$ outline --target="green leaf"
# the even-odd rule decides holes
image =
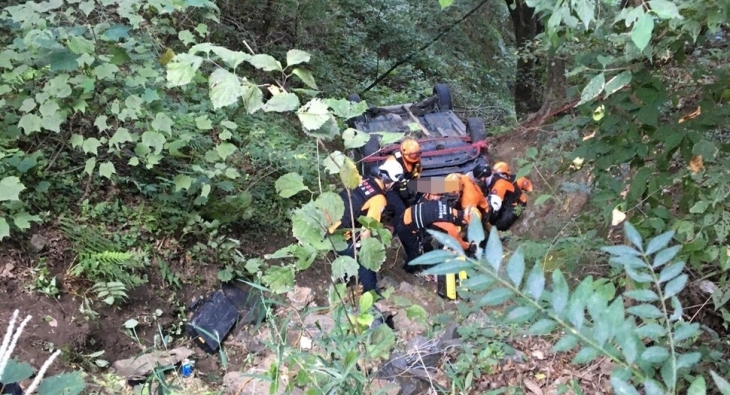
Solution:
[[[371,136],[365,132],[361,132],[357,130],[352,128],[348,128],[342,133],[342,137],[344,142],[345,149],[349,149],[358,148],[363,146],[369,141]]]
[[[297,111],[297,115],[304,128],[311,130],[316,130],[323,126],[331,117],[328,110],[328,106],[320,99],[315,98],[311,100],[303,106]]]
[[[612,375],[610,379],[611,385],[613,389],[615,394],[624,395],[639,395],[639,393],[632,385],[625,381],[617,377]]]
[[[108,127],[107,122],[108,117],[104,115],[99,115],[95,120],[94,125],[98,128],[100,132],[109,129],[109,125]]]
[[[581,105],[590,101],[597,97],[602,91],[605,85],[605,76],[603,72],[602,72],[592,78],[589,82],[584,88],[581,93],[581,99],[577,105]]]
[[[348,157],[344,157],[342,164],[340,168],[340,179],[345,187],[346,188],[351,190],[355,188],[360,184],[361,178],[356,166],[353,160]]]
[[[406,308],[406,314],[407,318],[412,319],[410,320],[417,319],[424,321],[427,319],[429,315],[427,311],[421,306],[416,304],[414,304]]]
[[[195,55],[185,54],[177,54],[173,60],[166,65],[167,69],[166,75],[169,87],[174,87],[186,85],[190,83],[194,77],[196,72],[202,63],[203,58]]]
[[[645,391],[645,395],[666,395],[666,392],[656,380],[651,379],[647,379],[642,383]]]
[[[221,121],[220,125],[227,129],[232,130],[236,130],[237,128],[237,124],[233,122],[226,120],[222,121]]]
[[[698,200],[690,209],[690,213],[696,214],[700,214],[705,212],[710,205],[707,201],[702,200]]]
[[[605,84],[604,89],[605,94],[604,99],[616,92],[631,82],[632,78],[632,73],[629,71],[623,71],[612,78]]]
[[[89,0],[85,1],[82,1],[79,5],[79,9],[88,17],[92,11],[96,8],[94,0]]]
[[[119,148],[119,144],[127,142],[133,142],[134,139],[126,128],[121,127],[117,129],[117,130],[108,143],[110,147],[113,145]]]
[[[654,21],[652,16],[648,13],[642,13],[637,20],[633,25],[631,32],[631,38],[633,42],[637,47],[639,51],[643,51],[646,47],[649,44],[654,26]]]
[[[439,3],[441,7],[441,9],[444,9],[448,7],[453,4],[454,0],[439,0]]]
[[[496,227],[492,227],[489,236],[487,240],[487,244],[485,250],[485,257],[487,261],[494,270],[498,271],[501,264],[503,252],[503,247],[499,237],[498,231]],[[524,267],[524,260],[522,263]]]
[[[189,176],[184,174],[178,174],[173,180],[173,182],[175,186],[175,192],[177,192],[183,189],[187,190],[191,187],[193,179]]]
[[[677,370],[691,368],[699,362],[701,358],[702,354],[699,352],[690,352],[692,353],[683,354],[678,357],[676,367]]]
[[[254,113],[263,107],[263,94],[259,88],[255,85],[249,85],[244,91],[242,96],[244,104],[246,111],[250,114]]]
[[[299,192],[308,189],[303,183],[303,178],[299,173],[291,172],[284,175],[277,179],[275,183],[275,187],[277,192],[280,196],[285,198],[289,198],[295,195]]]
[[[706,395],[706,384],[705,379],[701,376],[697,376],[692,382],[690,386],[687,391],[687,395]]]
[[[99,166],[99,175],[106,178],[111,179],[111,175],[116,173],[116,171],[113,163],[109,161],[108,161],[101,163]]]
[[[475,214],[471,219],[467,229],[467,239],[470,243],[474,243],[479,246],[484,239],[485,237],[483,226],[480,219]]]
[[[657,340],[662,337],[666,334],[666,330],[664,326],[654,323],[650,323],[641,326],[636,330],[636,334],[639,336],[655,340]]]
[[[281,71],[282,67],[281,63],[271,56],[266,54],[258,54],[246,59],[250,64],[259,69],[266,71]]]
[[[649,241],[646,251],[646,255],[650,255],[666,247],[667,245],[672,239],[675,233],[676,232],[672,230],[661,234],[661,235],[657,236]]]
[[[622,332],[623,334],[616,337],[616,342],[620,347],[623,354],[629,364],[633,364],[638,355],[638,349],[637,345],[638,341],[636,338],[636,333],[632,330],[636,328],[632,317],[620,328],[616,328],[616,332]]]
[[[545,284],[545,278],[543,268],[540,263],[536,263],[533,267],[531,271],[526,280],[525,287],[525,293],[533,299],[538,300],[543,292]]]
[[[349,278],[357,275],[359,266],[356,260],[349,256],[343,255],[337,257],[332,263],[332,274],[333,278],[338,279],[345,278]]]
[[[324,192],[314,201],[314,206],[321,210],[325,221],[325,224],[328,228],[338,222],[343,217],[345,210],[345,204],[341,197],[336,192]]]
[[[292,93],[282,93],[274,96],[265,103],[263,107],[263,112],[284,112],[293,111],[297,109],[300,105],[299,99],[297,95]]]
[[[525,271],[525,263],[524,258],[521,247],[518,247],[516,251],[512,255],[509,260],[506,267],[507,274],[512,283],[515,287],[519,288]]]
[[[183,30],[178,33],[178,38],[182,41],[184,45],[188,45],[195,42],[196,41],[194,35],[188,30]]]
[[[421,255],[408,263],[410,266],[423,265],[429,265],[440,264],[446,262],[452,261],[456,257],[454,252],[440,249],[431,251]]]
[[[212,129],[212,122],[205,113],[195,118],[196,127],[200,130],[208,130]]]
[[[699,323],[689,323],[681,321],[675,323],[674,331],[673,335],[675,342],[679,342],[697,335],[700,331],[700,327]]]
[[[230,67],[234,69],[238,67],[242,62],[249,59],[252,56],[243,52],[230,50],[224,47],[218,46],[211,46],[211,50],[225,63]],[[206,45],[206,43],[202,44],[197,45]],[[191,47],[191,52],[193,49]]]
[[[535,200],[534,205],[534,206],[538,206],[544,203],[550,199],[551,197],[552,199],[552,195],[548,194],[542,194]]]
[[[25,362],[18,361],[14,358],[8,360],[4,370],[2,373],[2,379],[4,383],[16,383],[25,380],[29,378],[33,375],[34,371],[33,367],[29,364]],[[0,235],[2,233],[0,230]]]
[[[224,160],[232,154],[237,150],[237,147],[231,143],[227,142],[222,143],[216,147],[216,151],[222,160]]]
[[[654,319],[658,318],[663,317],[663,315],[660,310],[656,307],[652,305],[646,304],[639,304],[641,305],[636,305],[628,308],[626,311],[631,314],[643,319]]]
[[[545,335],[553,331],[557,326],[557,322],[551,319],[541,319],[535,323],[529,328],[528,333],[531,335],[540,336]]]
[[[715,159],[718,150],[717,149],[714,143],[703,139],[694,144],[692,151],[693,154],[701,156],[704,162],[713,162]]]
[[[450,274],[454,274],[458,273],[463,270],[471,269],[473,265],[469,262],[458,258],[453,256],[453,253],[451,257],[442,263],[427,269],[423,272],[424,274],[441,275]]]
[[[26,189],[26,188],[21,182],[19,178],[15,176],[10,176],[8,177],[4,177],[0,182],[0,201],[19,201],[19,193]]]
[[[643,251],[643,247],[642,243],[643,243],[641,236],[634,226],[628,221],[624,221],[624,231],[627,238],[635,247],[639,252]]]
[[[372,293],[368,292],[367,293],[363,293],[360,297],[359,302],[359,311],[361,314],[366,312],[371,309],[374,303],[374,299],[373,298]]]
[[[579,343],[579,339],[577,336],[570,334],[566,334],[551,348],[551,352],[555,353],[560,352],[566,352],[572,350]]]
[[[641,256],[641,253],[630,247],[625,245],[617,245],[615,246],[611,246],[601,247],[601,250],[610,254],[618,256],[625,255]]]
[[[222,108],[236,103],[243,92],[241,86],[240,82],[237,76],[222,68],[218,68],[209,76],[209,95],[214,109]]]
[[[560,269],[556,269],[552,274],[552,283],[553,289],[551,295],[551,305],[556,314],[561,315],[567,306],[569,298],[569,292],[568,285]]]
[[[532,318],[536,312],[536,308],[529,306],[520,306],[511,310],[505,317],[506,322],[511,323],[519,323],[524,322]]]
[[[666,0],[649,0],[648,3],[650,10],[656,14],[659,18],[664,19],[683,19],[679,12],[677,5],[673,2]]]
[[[357,103],[349,101],[345,99],[335,99],[329,98],[324,100],[327,106],[328,106],[332,109],[336,116],[345,119],[350,119],[358,116],[362,114],[366,111],[368,107],[367,103],[362,101]],[[398,141],[397,139],[392,142]]]
[[[84,172],[90,176],[93,174],[93,171],[96,165],[96,157],[92,157],[88,159],[87,160],[85,164]]]
[[[638,170],[634,176],[630,185],[629,191],[627,195],[626,200],[632,204],[636,202],[641,201],[643,196],[646,191],[649,178],[651,177],[652,171],[649,167],[643,167]]]
[[[98,148],[101,144],[101,143],[98,139],[94,137],[90,137],[90,138],[85,139],[82,145],[82,150],[86,153],[93,153],[94,155],[98,155]]]
[[[102,34],[102,38],[109,41],[117,42],[124,38],[129,38],[129,34],[128,34],[132,27],[126,25],[120,24],[116,24],[111,26]]]
[[[631,290],[624,292],[624,296],[636,300],[640,302],[651,302],[655,301],[659,299],[655,292],[647,289],[641,290]]]
[[[506,288],[497,288],[490,291],[481,298],[479,302],[479,306],[494,306],[502,304],[507,301],[511,299],[514,295],[512,291]]]
[[[85,381],[79,372],[72,372],[70,373],[64,373],[43,379],[37,390],[38,395],[78,395],[85,389]]]
[[[661,363],[665,361],[670,355],[668,351],[664,348],[659,346],[653,346],[647,348],[641,355],[642,359],[650,363]]]
[[[174,125],[174,121],[166,114],[162,112],[157,112],[155,118],[151,123],[152,128],[160,132],[165,132],[169,135],[173,134],[172,133],[172,126]]]
[[[573,0],[571,3],[572,7],[584,25],[586,30],[589,28],[589,24],[594,20],[595,14],[595,10],[596,6],[594,0]]]
[[[29,135],[34,132],[40,132],[42,125],[42,119],[36,114],[29,113],[22,116],[18,124],[18,127],[23,129],[23,130],[26,135]]]
[[[50,55],[48,59],[50,64],[50,69],[52,72],[61,71],[72,71],[76,70],[79,66],[77,60],[79,56],[66,49],[59,50],[53,51]]]
[[[6,237],[10,237],[10,229],[5,217],[0,216],[0,240],[2,240]]]
[[[95,67],[93,71],[99,80],[105,79],[114,79],[115,73],[119,71],[119,69],[116,65],[109,63],[105,63]]]
[[[386,255],[385,247],[379,239],[371,237],[360,241],[361,246],[357,254],[359,263],[366,268],[378,272],[382,263],[385,261]]]
[[[300,79],[308,86],[313,89],[318,89],[318,88],[312,75],[309,71],[299,68],[295,68],[292,72],[292,74],[296,75]]]
[[[665,264],[674,258],[678,254],[682,247],[681,245],[676,245],[671,247],[663,249],[656,254],[651,267],[655,269]],[[685,263],[677,262],[682,264],[682,267]],[[668,277],[667,279],[674,278],[672,277]]]
[[[688,278],[688,274],[681,274],[666,284],[664,290],[664,294],[663,296],[665,300],[677,294],[683,290],[687,282]]]
[[[71,51],[77,54],[91,54],[95,52],[95,46],[93,41],[87,39],[82,36],[76,35],[71,35],[68,40],[68,46]]]
[[[36,215],[31,215],[24,211],[19,212],[13,215],[13,223],[17,229],[25,230],[30,229],[31,222],[41,222],[41,218]]]
[[[430,229],[426,231],[439,243],[449,249],[457,253],[458,255],[463,257],[465,254],[459,242],[452,237],[448,234],[444,232],[436,231]]]
[[[471,291],[475,292],[482,291],[486,289],[495,282],[494,278],[488,275],[484,274],[477,274],[468,278],[460,283],[462,287]],[[437,262],[442,263],[443,261]]]
[[[576,364],[584,364],[590,362],[598,356],[599,352],[598,350],[594,348],[589,346],[584,346],[574,357],[571,363]]]
[[[711,370],[710,373],[716,385],[722,394],[723,395],[730,395],[730,383],[720,376],[714,371]]]
[[[141,143],[145,146],[154,148],[153,154],[160,154],[163,148],[166,141],[165,136],[158,132],[154,131],[145,131],[141,137]]]
[[[21,106],[18,110],[22,112],[27,112],[31,111],[36,107],[36,103],[34,99],[32,98],[28,98],[23,101]]]
[[[288,67],[302,63],[310,62],[309,61],[311,57],[309,53],[301,50],[296,49],[292,49],[287,52],[286,57],[287,67]]]

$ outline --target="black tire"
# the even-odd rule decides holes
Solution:
[[[451,97],[450,90],[447,84],[436,84],[433,89],[433,93],[437,98],[437,106],[440,111],[446,111],[453,110],[452,98]]]
[[[483,118],[479,117],[472,117],[467,119],[467,130],[472,139],[472,142],[482,141],[486,140],[487,136],[485,125]]]
[[[366,158],[369,156],[374,154],[380,150],[379,139],[377,135],[371,135],[370,139],[364,146],[360,148],[361,158]],[[361,175],[364,176],[372,175],[372,170],[377,168],[376,163],[367,163],[363,161],[360,167]]]

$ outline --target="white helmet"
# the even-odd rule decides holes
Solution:
[[[402,166],[398,161],[392,160],[386,160],[379,168],[379,176],[383,181],[388,182],[397,182],[401,181],[404,177],[404,170]]]

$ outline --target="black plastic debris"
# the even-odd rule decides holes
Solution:
[[[187,326],[188,333],[192,338],[195,343],[207,353],[214,353],[219,349],[220,344],[232,329],[238,320],[239,313],[235,306],[225,295],[220,289],[204,300]]]
[[[263,298],[261,292],[251,291],[244,289],[236,283],[225,283],[222,287],[223,292],[239,313],[239,320],[238,325],[256,325],[260,324],[265,320],[266,314],[266,310]]]
[[[3,395],[24,395],[24,392],[20,386],[16,383],[2,384],[4,383],[0,382],[0,393]]]

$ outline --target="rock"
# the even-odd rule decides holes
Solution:
[[[278,363],[275,354],[269,354],[258,363],[257,366],[250,369],[246,372],[229,372],[223,378],[224,393],[234,395],[250,395],[269,394],[273,383],[269,380],[252,376],[263,376],[270,368],[272,364]],[[276,393],[274,394],[281,395],[286,394],[301,395],[305,394],[300,388],[295,388],[291,391],[286,391],[286,383],[280,379]],[[281,377],[286,377],[286,368],[283,366],[279,366]]]
[[[375,379],[371,381],[371,382],[366,394],[391,395],[402,395],[402,389],[400,385],[397,381],[391,381],[383,379]]]
[[[306,307],[314,300],[314,296],[311,288],[305,287],[294,286],[294,289],[288,292],[287,295],[288,300],[292,303],[291,307],[296,310],[299,311],[303,310]]]
[[[31,250],[35,253],[40,253],[45,247],[48,243],[48,239],[43,236],[39,234],[35,234],[31,237],[30,244]]]
[[[136,357],[115,361],[112,365],[113,372],[121,377],[128,379],[143,379],[157,367],[157,364],[164,366],[178,364],[183,360],[194,354],[193,350],[184,347],[180,347],[169,351],[156,351]]]
[[[335,320],[331,316],[322,314],[309,314],[304,317],[303,322],[305,328],[313,334],[322,332],[329,333],[334,329],[335,325]],[[321,328],[319,330],[318,326]]]

